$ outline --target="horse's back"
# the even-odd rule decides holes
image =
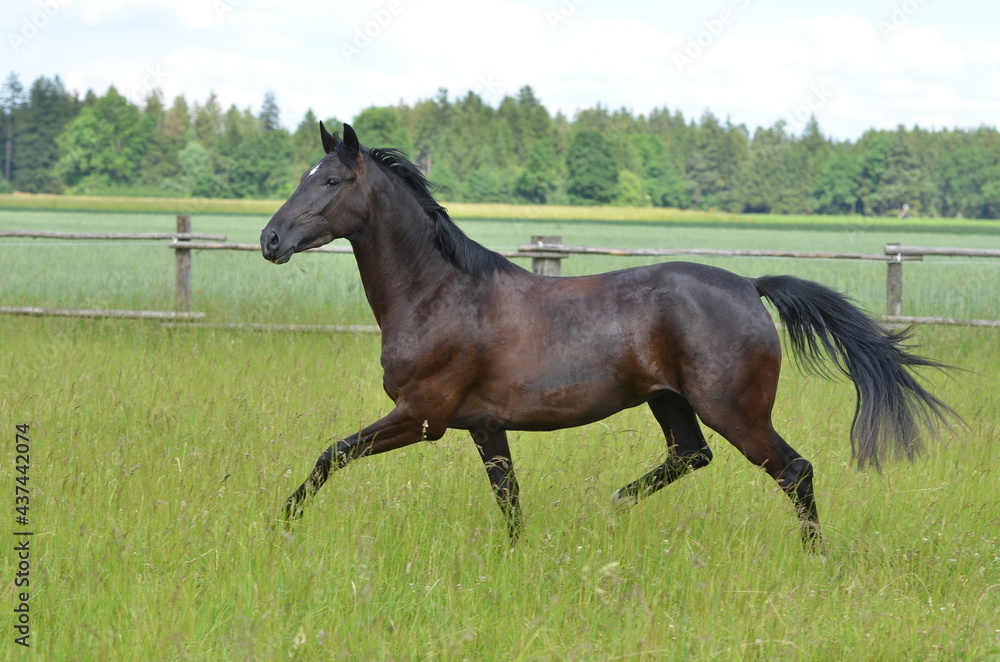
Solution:
[[[700,341],[723,342],[760,342],[768,338],[777,339],[774,326],[751,279],[717,267],[689,262],[668,262],[659,264],[615,271],[597,275],[563,279],[553,282],[549,297],[540,294],[537,300],[561,300],[563,306],[594,309],[597,303],[606,314],[612,314],[623,328],[639,329],[652,340],[691,338],[688,342],[696,344]]]

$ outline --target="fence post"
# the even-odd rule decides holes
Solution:
[[[902,256],[897,254],[893,259],[887,262],[887,303],[886,314],[890,316],[901,316],[902,312]]]
[[[551,276],[560,276],[560,263],[562,258],[542,257],[532,257],[532,272],[538,275]],[[538,244],[543,243],[562,244],[562,236],[550,236],[536,235],[531,237],[531,244]]]
[[[175,293],[176,309],[182,312],[189,312],[191,300],[191,250],[179,248],[175,250],[176,260]],[[186,214],[176,216],[176,227],[178,233],[191,233],[191,216]],[[177,242],[188,242],[188,239],[178,239]]]

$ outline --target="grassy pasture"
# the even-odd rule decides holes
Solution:
[[[612,223],[584,219],[556,220],[531,219],[532,208],[501,209],[483,205],[478,210],[497,217],[460,219],[460,224],[471,237],[492,248],[513,249],[536,234],[560,234],[567,243],[619,247],[681,247],[848,251],[879,254],[889,241],[920,245],[1000,248],[1000,223],[931,219],[897,220],[761,216],[735,221],[726,217],[658,223],[622,220]],[[0,255],[6,268],[0,287],[0,304],[69,307],[169,309],[173,308],[174,254],[163,242],[88,242],[1,238]],[[365,324],[372,322],[351,256],[300,255],[283,267],[266,264],[257,253],[201,251],[193,257],[193,309],[206,312],[212,320],[288,323]],[[904,314],[976,318],[996,317],[997,284],[1000,280],[1000,261],[962,258],[928,258],[922,263],[907,263],[904,268]],[[886,266],[875,262],[796,260],[777,258],[686,258],[713,264],[744,274],[790,273],[822,282],[849,293],[875,313],[884,312]],[[67,212],[0,210],[0,228],[76,231],[173,231],[174,215],[163,213]],[[231,241],[256,242],[269,215],[201,214],[193,216],[194,231],[226,234]],[[563,262],[564,275],[591,273],[650,263],[652,259],[599,256],[573,256]]]
[[[770,479],[713,434],[714,463],[620,516],[606,508],[611,492],[663,460],[663,438],[645,407],[627,411],[598,424],[549,434],[511,433],[527,522],[522,543],[512,551],[477,454],[465,433],[358,462],[332,478],[292,534],[274,525],[281,505],[327,445],[384,414],[391,405],[380,389],[377,337],[161,328],[147,323],[0,317],[0,417],[13,441],[15,424],[31,424],[32,651],[19,651],[8,624],[0,659],[243,660],[302,659],[566,660],[651,659],[972,660],[1000,658],[1000,381],[1000,343],[995,329],[921,327],[916,336],[926,353],[970,372],[926,377],[970,423],[913,465],[894,462],[882,476],[850,468],[848,439],[854,389],[784,369],[775,416],[779,431],[816,466],[818,502],[827,542],[824,558],[802,554],[791,505]],[[1000,247],[1000,226],[973,222],[874,222],[760,217],[752,225],[722,218],[671,223],[540,220],[512,214],[508,219],[462,220],[467,233],[491,247],[513,247],[533,234],[561,234],[568,243],[617,246],[682,246],[880,252],[884,243]],[[171,309],[174,253],[162,245],[67,245],[39,240],[0,239],[0,304]],[[371,323],[352,258],[302,254],[280,269],[253,254],[203,252],[194,256],[194,307],[218,322]],[[946,259],[904,266],[904,313],[1000,318],[996,266]],[[795,273],[850,292],[877,313],[884,307],[884,264],[734,259],[708,261],[744,274]],[[2,211],[0,227],[60,230],[172,230],[171,214]],[[195,215],[195,231],[226,233],[235,241],[254,241],[267,215]],[[7,488],[2,530],[13,531],[14,451],[11,440],[0,462],[0,480]],[[11,621],[16,560],[9,547],[0,556],[0,602]],[[640,264],[639,260],[572,256],[563,273],[584,273]]]
[[[929,353],[973,371],[951,379],[931,374],[935,391],[961,411],[971,427],[935,446],[916,464],[894,463],[883,476],[850,469],[847,439],[853,394],[851,386],[803,376],[788,367],[782,377],[775,420],[784,436],[816,465],[819,506],[826,533],[826,557],[804,555],[790,504],[766,475],[752,467],[725,441],[709,435],[717,460],[619,517],[606,508],[610,492],[661,461],[665,446],[652,418],[643,407],[587,427],[547,434],[511,433],[527,521],[522,543],[512,551],[477,455],[465,433],[358,462],[332,478],[292,534],[274,525],[281,504],[335,435],[345,435],[385,412],[389,404],[379,388],[378,337],[172,329],[131,322],[3,317],[0,415],[12,440],[15,423],[31,424],[32,652],[19,656],[6,627],[5,659],[197,660],[428,659],[796,659],[829,660],[994,659],[1000,652],[1000,480],[997,332],[990,329],[925,328],[919,334]],[[5,605],[11,605],[15,560],[9,548],[0,557]],[[12,501],[14,474],[10,443],[0,473]],[[13,530],[12,503],[4,513],[4,530]]]

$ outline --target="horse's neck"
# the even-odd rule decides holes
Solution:
[[[391,318],[394,311],[411,305],[420,300],[422,293],[435,290],[443,279],[452,276],[455,269],[444,259],[435,243],[433,222],[410,195],[389,196],[376,194],[370,217],[364,227],[349,238],[353,248],[367,299],[380,327]]]

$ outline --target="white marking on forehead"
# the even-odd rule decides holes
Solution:
[[[311,176],[315,174],[319,168],[322,162],[323,161],[316,163],[308,173],[308,176]]]

